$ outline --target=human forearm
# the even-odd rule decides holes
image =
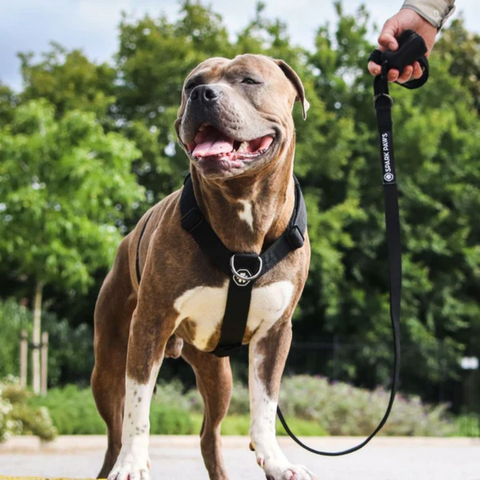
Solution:
[[[401,8],[413,10],[438,29],[442,27],[446,20],[451,16],[455,9],[455,0],[406,0]]]

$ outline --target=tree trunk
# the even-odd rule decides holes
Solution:
[[[27,385],[28,361],[28,335],[26,330],[22,330],[21,334],[20,351],[20,385],[25,388]]]
[[[33,330],[32,366],[33,384],[33,390],[35,394],[40,394],[41,387],[40,362],[40,347],[41,325],[41,314],[43,283],[37,281],[35,288],[34,303]]]
[[[47,396],[48,374],[48,344],[49,336],[48,332],[42,332],[41,364],[41,396]]]

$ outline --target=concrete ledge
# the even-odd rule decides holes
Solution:
[[[44,477],[19,477],[1,476],[0,474],[0,480],[72,480],[72,479],[52,478],[45,479]],[[74,479],[77,480],[92,480],[90,479]]]

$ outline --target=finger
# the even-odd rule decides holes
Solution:
[[[400,73],[397,69],[393,69],[389,71],[387,75],[387,78],[389,82],[395,82],[398,78]]]
[[[371,74],[375,76],[380,75],[381,71],[381,66],[371,61],[368,64],[368,69]]]
[[[378,43],[386,49],[393,51],[396,51],[398,48],[398,43],[395,37],[398,32],[398,29],[396,23],[390,19],[386,22],[378,39]]]
[[[399,83],[405,83],[410,80],[411,77],[414,69],[413,66],[409,65],[404,69],[402,73],[399,77],[397,81]]]
[[[416,79],[420,79],[423,74],[423,70],[419,63],[420,62],[415,62],[414,65],[413,74],[413,78]]]

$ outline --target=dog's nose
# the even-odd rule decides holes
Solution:
[[[193,101],[197,101],[199,100],[206,103],[211,103],[216,102],[220,95],[219,89],[213,86],[209,85],[201,85],[194,88],[191,94],[190,99]]]

